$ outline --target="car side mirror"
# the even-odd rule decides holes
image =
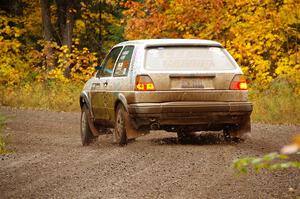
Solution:
[[[103,66],[99,65],[101,66],[96,66],[95,68],[98,72],[98,70],[102,70]]]
[[[103,66],[99,65],[101,66],[96,66],[95,69],[97,72],[96,73],[96,77],[99,78],[100,78],[100,77],[102,73]]]

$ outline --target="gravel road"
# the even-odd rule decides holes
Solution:
[[[247,156],[258,156],[271,152],[277,151],[285,144],[289,143],[293,135],[300,132],[300,126],[278,125],[254,124],[252,128],[252,137],[243,143],[225,143],[220,133],[203,133],[195,142],[185,145],[177,144],[176,134],[158,131],[139,138],[125,147],[120,147],[111,143],[111,135],[103,135],[94,143],[87,147],[82,147],[79,134],[79,113],[68,113],[32,110],[23,110],[6,107],[0,107],[0,111],[8,117],[7,125],[4,129],[4,135],[14,153],[0,156],[0,198],[139,198],[258,198],[295,198],[300,195],[300,170],[293,169],[286,171],[264,171],[260,173],[251,172],[246,175],[236,175],[235,171],[231,168],[231,164],[234,159]]]

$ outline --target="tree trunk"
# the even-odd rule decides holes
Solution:
[[[73,28],[74,24],[74,17],[75,11],[74,13],[75,8],[74,7],[75,3],[74,1],[64,0],[56,0],[57,6],[57,12],[59,31],[59,36],[61,45],[66,45],[68,48],[69,52],[71,52],[72,48]],[[65,68],[64,74],[65,78],[70,76],[70,71],[72,66],[68,65]]]
[[[74,23],[74,15],[73,6],[69,5],[66,14],[66,23],[64,31],[62,32],[63,34],[63,45],[67,45],[70,50],[71,50],[72,44],[73,31]]]
[[[58,44],[62,45],[62,33],[65,27],[66,17],[66,13],[65,15],[66,9],[65,1],[61,0],[56,0],[57,8],[57,25],[59,29],[58,33],[59,41],[60,43]]]
[[[50,5],[49,0],[40,0],[41,9],[42,21],[43,37],[44,39],[47,43],[44,48],[44,51],[46,55],[45,64],[48,69],[48,70],[52,70],[55,67],[53,54],[53,50],[50,44],[50,42],[54,41],[53,30],[53,28],[51,22],[51,16]]]
[[[102,0],[100,0],[99,5],[99,40],[100,44],[99,44],[101,47],[102,48],[103,43],[102,39],[103,41],[102,32]]]
[[[74,11],[75,3],[74,1],[64,0],[56,0],[57,6],[57,15],[58,19],[59,33],[61,44],[62,45],[67,45],[69,49],[70,50],[71,50],[72,42],[73,31],[74,21],[74,16],[75,12]]]
[[[65,28],[63,34],[62,44],[68,46],[69,52],[71,52],[72,48],[73,29],[74,23],[74,13],[70,7],[67,11],[66,16],[66,23]],[[68,65],[65,69],[64,74],[65,77],[70,77],[70,73],[71,69],[72,66]]]
[[[41,7],[42,21],[43,32],[43,36],[46,41],[53,41],[53,28],[51,23],[51,19],[50,4],[48,0],[40,0]]]

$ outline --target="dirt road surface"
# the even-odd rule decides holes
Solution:
[[[266,171],[259,173],[251,172],[246,175],[237,176],[231,165],[234,159],[247,156],[257,156],[278,150],[285,144],[289,143],[293,135],[300,132],[300,126],[276,125],[254,124],[251,138],[243,143],[226,143],[220,134],[204,133],[195,142],[185,145],[177,143],[176,134],[161,131],[151,133],[138,139],[125,147],[119,147],[111,143],[111,135],[100,136],[98,140],[89,147],[81,147],[79,132],[79,113],[65,113],[15,109],[1,106],[0,111],[8,117],[7,125],[4,130],[4,135],[14,153],[0,156],[0,198],[152,198],[295,198],[300,195],[300,170],[292,169],[285,171]]]

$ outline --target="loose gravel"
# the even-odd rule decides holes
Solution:
[[[101,135],[97,141],[86,147],[81,147],[79,128],[80,113],[71,113],[34,110],[24,110],[7,107],[0,107],[0,112],[6,115],[8,119],[4,132],[4,137],[13,153],[0,156],[0,198],[151,198],[266,198],[295,198],[300,195],[300,170],[292,169],[281,171],[264,171],[257,173],[252,171],[245,175],[238,175],[231,167],[232,161],[238,158],[249,156],[260,156],[264,154],[280,150],[283,145],[290,143],[293,136],[300,132],[300,126],[256,124],[252,125],[252,137],[241,143],[229,143],[224,141],[221,133],[203,132],[191,143],[184,145],[177,143],[176,134],[160,131],[152,132],[123,147],[112,144],[110,135]],[[300,161],[299,157],[295,155],[294,159]]]

